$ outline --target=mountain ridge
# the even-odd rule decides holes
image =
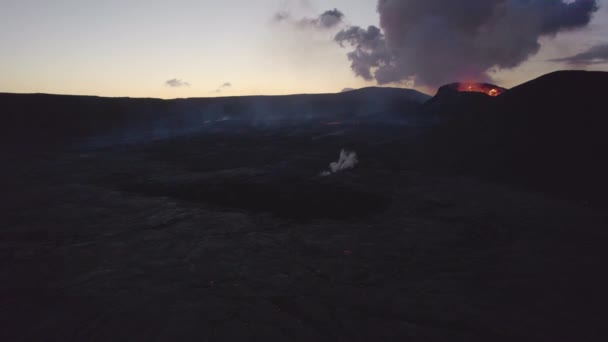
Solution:
[[[68,94],[48,93],[40,92],[26,93],[0,92],[0,96],[14,95],[19,96],[45,96],[68,97],[75,98],[73,97],[91,98],[114,99],[152,100],[172,101],[179,100],[221,99],[232,98],[245,98],[268,97],[273,97],[278,98],[282,97],[303,96],[336,95],[348,93],[358,93],[378,90],[411,92],[411,93],[425,96],[430,98],[432,96],[423,92],[410,88],[390,87],[370,86],[368,87],[358,88],[347,91],[316,93],[304,93],[282,94],[239,95],[233,95],[209,97],[196,96],[192,97],[158,98],[160,97],[142,97],[120,96],[107,96],[99,95],[77,94]]]

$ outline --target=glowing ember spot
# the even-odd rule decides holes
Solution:
[[[493,96],[498,96],[499,94],[498,90],[497,89],[493,89],[489,91],[488,94],[488,95]]]

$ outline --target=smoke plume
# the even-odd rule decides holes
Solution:
[[[355,74],[367,80],[375,80],[380,84],[415,80],[417,85],[436,86],[463,79],[490,81],[487,71],[494,68],[503,69],[514,68],[538,52],[540,48],[539,39],[544,36],[552,36],[563,31],[584,27],[590,22],[592,15],[598,8],[597,0],[469,0],[465,1],[443,0],[378,0],[377,10],[380,16],[381,29],[374,26],[368,28],[352,27],[339,31],[334,40],[342,46],[349,45],[355,49],[347,54]]]
[[[330,170],[322,172],[320,175],[325,177],[346,170],[354,168],[359,161],[356,152],[348,151],[343,149],[341,150],[339,160],[330,164]]]

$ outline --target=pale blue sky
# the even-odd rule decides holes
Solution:
[[[328,9],[337,8],[345,13],[347,23],[361,26],[378,25],[375,0],[219,0],[145,0],[0,0],[0,92],[36,92],[114,96],[153,97],[171,98],[176,97],[335,92],[347,87],[358,87],[374,85],[354,77],[344,51],[331,40],[336,31],[306,30],[272,22],[273,14],[280,10],[289,9],[295,17],[313,17]],[[540,54],[516,70],[498,73],[497,78],[506,86],[511,86],[543,73],[565,67],[559,64],[545,62],[547,58],[561,57],[581,51],[608,36],[608,11],[602,7],[589,29],[546,40]],[[188,82],[190,87],[172,88],[165,85],[165,81],[175,78]],[[213,91],[228,81],[233,87],[226,87],[219,93]],[[608,70],[605,65],[597,65],[596,69]]]

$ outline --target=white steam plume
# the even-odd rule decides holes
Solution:
[[[339,160],[330,164],[330,170],[326,171],[323,171],[320,175],[324,177],[332,175],[342,171],[354,168],[359,161],[356,152],[352,151],[344,150],[344,149],[340,151],[340,156]]]

